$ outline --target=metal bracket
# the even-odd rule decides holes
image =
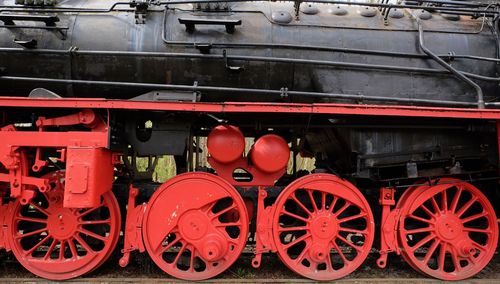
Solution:
[[[44,22],[47,27],[55,27],[57,22],[61,20],[57,17],[59,16],[51,15],[35,15],[13,14],[3,14],[1,15],[0,16],[0,20],[5,24],[3,25],[7,25],[16,26],[15,21],[25,21]]]
[[[13,42],[24,47],[28,49],[33,49],[37,47],[37,40],[33,39],[29,40],[24,40],[14,39]]]
[[[380,193],[379,204],[382,205],[381,231],[380,238],[380,248],[379,253],[380,255],[376,263],[381,268],[386,268],[388,255],[391,251],[392,252],[400,253],[398,244],[397,239],[396,233],[400,212],[400,210],[398,209],[391,210],[391,206],[395,206],[395,189],[391,188],[384,188],[386,187],[380,189]]]
[[[227,55],[227,51],[225,50],[223,50],[223,56],[225,64],[225,68],[229,71],[235,73],[239,73],[244,70],[244,67],[242,66],[232,66],[229,64],[229,60]]]
[[[195,30],[195,26],[198,25],[221,25],[225,26],[226,30],[226,32],[230,34],[234,33],[235,29],[235,26],[243,24],[241,20],[231,19],[214,19],[192,18],[178,18],[178,20],[180,24],[184,24],[188,33],[193,33]]]
[[[280,90],[281,94],[280,95],[281,98],[286,99],[289,97],[288,90],[288,88],[286,87],[282,87]]]
[[[149,6],[151,4],[149,0],[132,0],[129,4],[131,8],[135,8],[135,16],[136,24],[145,24],[146,21],[146,17]]]
[[[208,44],[195,44],[195,48],[199,50],[201,54],[210,54],[210,52],[212,48],[213,47],[211,43],[206,43]]]
[[[264,201],[268,194],[264,186],[259,186],[258,191],[257,216],[256,224],[257,224],[255,239],[256,240],[255,255],[251,263],[254,268],[258,268],[261,264],[262,254],[268,252],[275,252],[276,248],[273,240],[272,227],[272,223],[275,207],[273,206],[264,207]]]
[[[136,206],[136,199],[140,192],[137,188],[134,188],[131,184],[129,191],[128,208],[126,217],[126,221],[124,235],[124,246],[121,252],[124,255],[119,259],[119,264],[121,267],[125,267],[129,264],[130,260],[131,252],[138,250],[143,253],[145,250],[144,244],[142,236],[142,222],[147,205],[145,203],[138,206]]]

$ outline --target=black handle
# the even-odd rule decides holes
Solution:
[[[24,40],[14,39],[14,43],[15,43],[29,49],[32,49],[37,47],[37,40],[33,39],[29,40]]]
[[[0,21],[1,21],[6,25],[15,25],[14,21],[27,21],[44,22],[46,26],[53,26],[57,25],[55,23],[60,21],[60,20],[57,16],[39,15],[33,15],[11,14],[0,14]]]
[[[225,19],[209,19],[189,18],[180,18],[178,19],[180,24],[184,24],[186,27],[186,31],[190,33],[194,32],[196,24],[197,25],[224,25],[226,29],[226,32],[232,34],[235,30],[235,26],[243,24],[241,20]]]

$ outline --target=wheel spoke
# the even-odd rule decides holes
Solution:
[[[425,228],[420,228],[408,230],[406,232],[407,235],[415,234],[420,233],[429,232],[433,231],[433,229],[429,227],[423,227]]]
[[[490,234],[493,232],[489,229],[484,229],[476,228],[464,227],[463,229],[464,231],[480,233],[489,234]]]
[[[23,221],[35,223],[41,223],[46,224],[47,222],[47,220],[45,219],[36,218],[32,217],[18,216],[14,218],[19,221]]]
[[[85,210],[77,215],[78,218],[80,218],[90,214],[90,213],[94,212],[104,206],[104,204],[102,201],[98,206],[91,208]]]
[[[64,260],[65,247],[65,243],[66,243],[64,240],[60,242],[59,255],[59,260]]]
[[[425,238],[421,239],[418,243],[411,247],[410,248],[412,253],[413,253],[418,249],[429,242],[430,241],[435,238],[435,235],[432,233],[428,235]]]
[[[302,221],[307,223],[309,220],[305,218],[290,212],[286,210],[284,210],[283,209],[282,214],[287,215],[294,218]]]
[[[277,230],[280,232],[284,232],[299,231],[304,231],[309,230],[309,227],[305,226],[297,226],[293,227],[281,227]]]
[[[333,241],[331,242],[335,250],[336,250],[346,266],[348,265],[350,261],[349,261],[340,248],[335,241]]]
[[[440,242],[439,240],[435,239],[434,240],[432,244],[427,251],[425,256],[423,260],[423,263],[427,265],[430,259],[437,248],[439,246]]]
[[[26,233],[20,234],[19,234],[14,238],[18,239],[33,236],[39,234],[40,234],[47,231],[47,228],[45,227],[43,228]]]
[[[434,217],[437,215],[429,209],[425,204],[423,204],[420,206],[418,207],[420,208],[430,217]]]
[[[457,192],[455,194],[453,198],[452,203],[450,207],[450,211],[451,213],[455,213],[458,203],[459,200],[462,192],[463,191],[463,187],[457,185],[456,188],[457,188]]]
[[[291,195],[292,200],[299,205],[300,208],[306,213],[307,213],[310,217],[312,212],[295,196],[295,194]]]
[[[473,196],[466,204],[462,206],[456,214],[459,218],[477,201],[477,197],[475,196]]]
[[[316,203],[313,196],[312,190],[307,190],[308,195],[313,207],[313,210],[314,212],[318,212],[319,211]]]
[[[489,215],[488,212],[484,212],[474,215],[468,217],[461,220],[463,224],[470,222],[474,220],[476,220],[480,218],[485,217]]]
[[[87,251],[87,253],[95,254],[96,253],[78,234],[77,233],[74,237],[77,242]]]
[[[351,221],[356,219],[365,217],[366,215],[367,214],[363,212],[361,213],[354,215],[339,219],[339,223],[343,223]]]
[[[310,247],[308,240],[306,240],[306,244],[304,248],[297,258],[295,259],[295,263],[298,264],[300,264],[303,259],[308,251],[309,251],[309,245]]]
[[[341,235],[337,235],[337,237],[335,237],[351,247],[352,248],[359,252],[361,249],[361,248],[353,244],[346,239],[342,236]]]
[[[436,214],[438,214],[442,211],[441,210],[436,200],[435,201],[435,196],[433,196],[430,198],[432,206]]]
[[[475,241],[472,241],[472,242],[474,246],[475,247],[483,252],[487,252],[487,248],[482,245],[481,245]]]
[[[454,267],[455,267],[455,272],[460,272],[462,269],[460,263],[460,261],[456,252],[452,250],[450,252]]]
[[[444,264],[445,266],[445,262],[446,250],[447,244],[443,242],[441,244],[438,261],[438,266],[441,271],[444,271],[445,269]]]
[[[334,271],[333,266],[333,265],[330,254],[330,250],[328,249],[326,253],[326,257],[327,269],[329,271]]]
[[[195,259],[195,252],[196,250],[192,244],[190,247],[191,254],[190,254],[189,271],[192,273],[194,273]]]
[[[158,254],[159,255],[161,255],[171,248],[172,248],[172,246],[180,242],[183,239],[176,239],[172,241],[165,246],[164,247],[160,245],[160,247],[158,249],[160,250]],[[181,243],[182,245],[182,242]]]
[[[58,241],[54,239],[53,239],[51,244],[48,249],[44,257],[44,261],[45,260],[49,259]]]
[[[339,216],[351,205],[350,202],[349,202],[346,200],[344,205],[336,212],[334,212],[334,214],[335,216]]]
[[[49,235],[47,235],[40,241],[32,247],[32,248],[25,252],[25,256],[31,255],[33,252],[41,246],[52,237]]]
[[[443,212],[446,212],[448,210],[448,206],[447,193],[447,188],[446,188],[442,191],[441,208]]]
[[[334,196],[333,195],[333,199],[328,209],[328,210],[330,213],[334,211],[333,210],[338,200],[338,197]]]
[[[214,225],[217,227],[234,227],[238,226],[238,227],[242,225],[241,222],[228,222],[226,223],[219,223]]]
[[[84,234],[98,240],[104,241],[108,238],[90,231],[82,228],[80,228],[79,231]]]
[[[47,216],[51,215],[50,214],[47,210],[32,202],[28,204],[30,205],[28,206],[31,206],[41,213],[42,213]]]
[[[233,203],[232,205],[217,212],[218,213],[212,213],[214,214],[210,216],[211,221],[212,220],[216,219],[222,215],[236,208],[236,205]]]
[[[105,220],[97,220],[85,221],[81,221],[80,224],[83,225],[93,225],[110,224],[111,222],[110,218]]]
[[[311,234],[309,233],[307,233],[302,236],[298,238],[297,238],[289,243],[283,245],[284,249],[286,250],[291,247],[305,240],[310,237],[311,237]]]
[[[178,253],[175,258],[173,262],[170,264],[175,267],[180,259],[180,258],[182,255],[187,246],[187,244],[186,243],[182,243],[182,245],[178,252]]]
[[[426,219],[416,216],[412,214],[408,216],[408,217],[421,222],[429,224],[433,224],[435,223],[431,220]]]
[[[321,211],[325,211],[326,209],[326,199],[327,193],[323,191],[321,193]]]
[[[368,232],[367,230],[360,230],[351,228],[341,227],[340,226],[339,231],[347,232],[348,233],[361,234],[365,235],[369,233]]]
[[[72,258],[77,258],[78,256],[77,250],[75,245],[73,239],[70,239],[68,242],[69,246],[72,256]]]

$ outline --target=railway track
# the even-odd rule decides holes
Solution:
[[[114,257],[99,269],[83,277],[65,281],[67,283],[185,283],[185,281],[176,279],[164,273],[151,261],[143,255],[139,255],[132,260],[130,265],[125,268],[119,268],[117,264],[118,257]],[[233,266],[216,278],[204,281],[202,283],[312,283],[312,280],[301,278],[285,267],[275,255],[264,255],[262,265],[258,270],[251,268],[251,254],[244,254]],[[388,266],[384,269],[379,269],[376,265],[377,254],[371,254],[363,265],[353,273],[345,278],[334,282],[339,283],[437,283],[442,281],[426,277],[416,272],[407,264],[396,256],[389,259]],[[50,283],[50,281],[35,277],[25,270],[7,254],[1,254],[0,259],[0,283]],[[500,283],[500,255],[497,254],[488,266],[481,272],[474,277],[463,282],[467,283]]]

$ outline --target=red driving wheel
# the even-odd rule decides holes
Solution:
[[[151,197],[143,222],[143,236],[146,249],[153,260],[160,268],[170,275],[185,280],[201,280],[214,277],[229,268],[240,255],[245,246],[247,240],[249,222],[245,203],[234,187],[220,177],[205,173],[186,173],[174,177],[162,185]]]
[[[469,183],[454,179],[447,178],[432,181],[430,186],[423,186],[414,191],[401,206],[401,216],[399,228],[399,240],[405,260],[422,273],[444,280],[460,280],[468,278],[479,272],[489,263],[496,249],[498,240],[498,226],[494,208],[480,190]]]
[[[64,179],[65,175],[64,171],[57,171],[43,176],[49,180],[51,189],[44,193],[38,193],[28,205],[22,205],[18,199],[13,206],[12,217],[9,225],[10,233],[7,237],[16,258],[27,270],[40,277],[53,280],[64,280],[78,277],[95,269],[108,259],[117,244],[120,232],[120,213],[118,203],[112,192],[108,192],[103,195],[101,206],[85,209],[72,209],[63,207]]]
[[[273,219],[273,235],[278,254],[282,260],[289,268],[302,276],[321,281],[338,279],[349,274],[358,268],[365,260],[371,249],[375,232],[373,216],[368,203],[358,189],[348,182],[330,174],[313,174],[300,178],[284,189],[276,201],[276,210]]]

